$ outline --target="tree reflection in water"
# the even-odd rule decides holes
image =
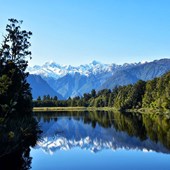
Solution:
[[[102,111],[98,111],[94,112],[58,112],[40,113],[36,113],[37,119],[40,121],[44,122],[57,121],[59,117],[63,117],[65,116],[70,118],[71,119],[79,120],[83,121],[84,124],[91,124],[92,127],[95,128],[97,124],[102,127],[106,129],[107,128],[113,128],[117,130],[115,131],[121,132],[125,132],[130,136],[134,136],[138,138],[142,141],[149,139],[154,142],[156,143],[160,143],[169,150],[170,150],[170,120],[169,116],[162,114],[151,114],[129,113],[125,112],[123,113],[119,112],[115,112],[109,111],[110,112]]]
[[[0,127],[0,169],[7,170],[13,169],[18,170],[23,169],[21,170],[25,170],[30,169],[32,157],[31,159],[30,154],[30,147],[36,146],[35,145],[37,140],[38,140],[40,132],[37,121],[36,120],[32,115],[27,115],[23,117],[16,116],[16,115],[7,120],[1,120]]]
[[[134,136],[138,138],[142,141],[149,139],[156,143],[162,143],[164,147],[170,150],[170,117],[159,114],[150,114],[130,113],[110,112],[102,111],[99,112],[64,112],[36,113],[37,120],[44,124],[53,121],[57,122],[60,117],[65,117],[65,116],[71,120],[72,119],[83,122],[85,124],[89,124],[94,130],[98,126],[108,129],[112,128],[119,132],[124,132],[133,137]],[[20,169],[27,170],[31,168],[32,157],[31,159],[30,155],[30,148],[35,146],[40,137],[40,131],[36,119],[32,115],[28,115],[21,118],[15,115],[14,117],[9,119],[4,122],[3,118],[0,121],[0,169],[7,170],[13,169],[18,170]]]

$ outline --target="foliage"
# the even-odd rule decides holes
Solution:
[[[26,70],[28,64],[27,57],[31,58],[31,53],[29,50],[30,44],[29,40],[32,33],[21,29],[20,24],[21,26],[22,22],[15,19],[9,19],[9,23],[6,27],[6,31],[8,33],[4,36],[4,40],[0,49],[0,147],[0,163],[2,168],[7,169],[30,169],[31,159],[29,155],[30,150],[29,146],[34,146],[38,137],[39,129],[37,122],[32,114],[32,97],[31,93],[30,86],[27,82],[27,78],[28,74]]]
[[[157,109],[161,109],[165,110],[166,109],[170,109],[170,72],[167,72],[169,73],[163,75],[162,77],[156,78],[153,80],[152,81],[148,81],[146,85],[146,90],[143,99],[143,107],[147,107]]]
[[[6,169],[21,169],[26,170],[30,169],[31,164],[30,149],[30,145],[31,147],[35,146],[37,140],[38,140],[40,132],[37,122],[33,116],[32,115],[28,115],[20,116],[13,115],[10,119],[6,120],[4,125],[3,120],[0,124],[0,162],[1,168]]]
[[[25,71],[28,64],[27,57],[31,58],[31,52],[28,50],[31,45],[29,41],[30,37],[32,34],[30,31],[28,32],[24,30],[21,30],[21,26],[22,22],[15,19],[9,19],[10,24],[7,24],[6,29],[7,34],[4,37],[4,41],[2,42],[2,46],[0,49],[0,116],[5,117],[9,116],[16,113],[20,112],[20,114],[27,113],[25,112],[30,113],[31,109],[31,105],[32,97],[29,84],[27,83],[26,79],[28,75]]]
[[[54,107],[56,106],[65,107],[69,106],[74,107],[78,106],[91,107],[113,107],[121,110],[130,109],[138,109],[143,107],[146,108],[161,109],[165,110],[166,109],[170,109],[170,72],[168,72],[161,77],[145,82],[146,81],[139,80],[137,83],[124,86],[115,87],[112,91],[108,89],[104,89],[100,91],[97,92],[93,89],[90,93],[86,93],[81,97],[77,96],[79,97],[70,98],[64,101],[62,100],[55,100],[49,96],[44,96],[42,101],[38,100],[33,102],[35,107],[40,107],[44,106],[48,107],[52,106]]]

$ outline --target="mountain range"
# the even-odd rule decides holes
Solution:
[[[45,80],[40,77],[42,76],[36,75],[29,75],[27,81],[28,79],[28,83],[32,84],[31,85],[32,90],[33,98],[36,99],[39,97],[37,96],[50,95],[51,97],[58,96],[58,98],[63,99],[62,95],[61,95],[51,88]]]
[[[122,65],[113,64],[105,64],[95,61],[94,61],[89,64],[81,65],[76,67],[69,65],[60,65],[53,62],[47,62],[41,66],[36,65],[32,67],[28,67],[27,71],[31,74],[29,75],[28,80],[32,88],[33,98],[35,99],[39,96],[47,95],[48,94],[52,96],[57,95],[59,99],[67,99],[68,97],[81,96],[85,93],[89,93],[92,89],[96,89],[98,91],[107,88],[112,89],[116,86],[123,85],[132,84],[140,80],[145,80],[143,81],[154,79],[152,78],[158,77],[170,70],[170,59],[161,59],[150,62],[138,63],[132,63],[130,64],[126,63]]]

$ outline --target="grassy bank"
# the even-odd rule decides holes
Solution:
[[[94,111],[101,110],[106,111],[113,110],[111,111],[117,110],[111,107],[34,107],[33,110],[34,112],[38,112],[42,111],[40,112],[53,111]]]
[[[121,111],[117,109],[112,107],[34,107],[33,110],[33,112],[47,112],[64,111]],[[142,108],[138,109],[127,109],[126,112],[132,112],[144,114],[148,114],[161,115],[166,115],[170,116],[170,110],[165,110],[167,111],[163,110],[146,108]]]

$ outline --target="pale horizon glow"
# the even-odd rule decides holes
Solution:
[[[170,58],[170,9],[170,0],[144,0],[140,1],[126,0],[81,0],[62,0],[49,1],[41,0],[31,0],[27,1],[19,0],[14,1],[8,0],[0,0],[0,9],[1,13],[0,18],[0,44],[2,41],[2,36],[5,32],[5,27],[9,18],[15,18],[19,20],[23,20],[22,28],[33,32],[33,35],[30,41],[32,44],[31,49],[33,59],[29,63],[30,66],[37,65],[42,65],[46,62],[52,60],[61,65],[68,65],[77,66],[91,63],[94,60],[108,64],[113,63],[121,65],[125,63],[138,63],[138,62],[158,60],[162,58]]]

